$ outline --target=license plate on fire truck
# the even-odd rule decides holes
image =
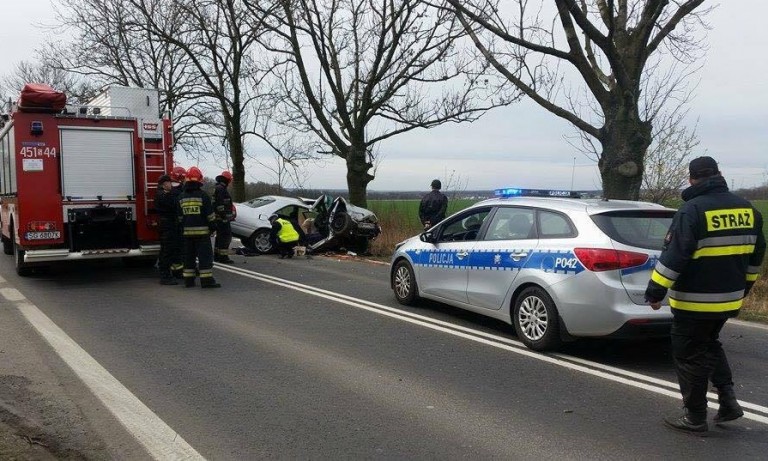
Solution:
[[[43,232],[27,232],[25,235],[26,240],[46,240],[59,239],[61,234],[60,235],[60,231],[47,231]]]

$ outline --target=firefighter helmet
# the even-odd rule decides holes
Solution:
[[[172,169],[170,176],[172,181],[177,182],[182,182],[185,178],[187,174],[187,173],[186,169],[180,166],[177,166]]]
[[[231,172],[227,170],[225,170],[218,176],[220,176],[226,179],[227,183],[231,183],[233,176]]]
[[[199,168],[194,166],[187,169],[186,180],[195,182],[202,183],[204,178],[203,174]]]

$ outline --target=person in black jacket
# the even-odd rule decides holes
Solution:
[[[196,167],[192,167],[188,170],[184,186],[184,190],[179,199],[177,208],[184,238],[184,266],[183,275],[186,288],[195,286],[196,273],[199,273],[201,288],[217,288],[221,286],[213,277],[213,250],[210,235],[215,229],[215,215],[210,196],[201,189],[203,180],[202,172]]]
[[[700,157],[689,162],[690,187],[683,191],[682,197],[685,202],[675,215],[665,240],[664,247],[649,281],[645,297],[653,309],[658,309],[668,292],[673,318],[671,336],[672,353],[685,409],[683,416],[665,418],[664,423],[675,429],[692,432],[707,432],[707,392],[709,379],[717,390],[720,407],[713,421],[720,423],[743,417],[743,411],[735,397],[732,374],[726,355],[717,337],[728,318],[737,316],[743,300],[758,277],[766,249],[762,218],[759,212],[747,201],[729,192],[725,179],[721,176],[717,163],[710,157]]]
[[[234,219],[235,208],[228,190],[228,186],[231,182],[232,178],[231,172],[227,171],[223,171],[220,175],[215,178],[216,182],[214,193],[213,201],[216,217],[216,235],[214,244],[215,248],[214,261],[226,264],[234,264],[234,261],[229,257],[232,238],[231,223]]]
[[[440,192],[441,186],[440,180],[436,179],[431,182],[432,191],[425,195],[420,202],[419,211],[419,217],[422,224],[426,230],[444,219],[446,214],[448,200],[446,196]]]
[[[156,210],[159,218],[158,228],[160,236],[160,251],[158,265],[160,272],[160,284],[165,285],[177,285],[178,283],[174,278],[171,271],[175,242],[177,235],[177,198],[173,192],[171,180],[171,176],[163,175],[158,180],[158,187],[154,201]]]

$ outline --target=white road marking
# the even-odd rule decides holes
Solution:
[[[530,350],[520,342],[425,316],[406,312],[383,305],[352,297],[347,295],[244,269],[217,264],[217,269],[264,282],[284,287],[339,303],[453,335],[555,365],[662,395],[680,399],[680,395],[677,383],[671,382],[587,360],[558,354],[543,354]],[[739,401],[744,408],[763,414],[745,412],[744,418],[768,425],[768,407],[748,402]],[[717,394],[708,393],[708,397],[716,403]]]
[[[34,305],[29,302],[16,289],[2,288],[0,292],[7,299],[15,301],[17,307],[28,321],[51,346],[55,351],[93,393],[148,452],[155,460],[201,460],[205,459],[177,433],[155,414],[73,340],[41,311]],[[13,291],[19,294],[22,299],[11,299],[14,295]]]
[[[25,300],[24,295],[20,293],[17,289],[13,288],[9,288],[5,287],[6,288],[0,288],[0,293],[5,299],[9,301],[14,302]]]

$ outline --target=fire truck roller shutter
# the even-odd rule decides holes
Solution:
[[[62,195],[65,199],[70,196],[72,200],[93,200],[100,197],[104,200],[126,199],[126,197],[135,195],[135,188],[133,156],[133,130],[107,129],[79,129],[71,128],[60,128],[61,142],[62,186]]]

